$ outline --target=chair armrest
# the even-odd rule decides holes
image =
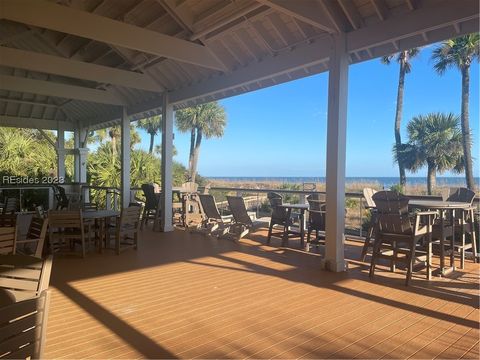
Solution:
[[[415,215],[418,216],[434,215],[438,215],[438,212],[436,211],[423,211],[419,212],[416,212]]]

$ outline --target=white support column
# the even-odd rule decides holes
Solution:
[[[57,144],[56,148],[57,152],[57,175],[60,180],[60,178],[64,179],[65,177],[65,138],[63,126],[62,124],[59,124],[57,131]]]
[[[345,201],[345,181],[346,147],[347,104],[348,84],[348,54],[346,50],[346,35],[342,33],[333,37],[334,43],[330,60],[328,96],[328,118],[327,141],[326,188],[326,237],[325,268],[335,272],[344,271],[346,267],[344,252]]]
[[[122,208],[127,208],[130,202],[130,123],[125,106],[122,113],[121,130],[121,204]]]
[[[80,167],[80,161],[79,157],[78,150],[76,150],[80,148],[80,131],[79,129],[75,129],[73,133],[74,141],[74,182],[80,182],[80,175],[79,171]]]
[[[162,173],[161,177],[162,185],[162,196],[161,200],[162,210],[162,232],[168,232],[173,231],[172,214],[172,174],[173,152],[173,119],[174,121],[173,105],[169,103],[168,94],[165,92],[163,96],[162,115],[162,156],[161,160],[162,168]]]

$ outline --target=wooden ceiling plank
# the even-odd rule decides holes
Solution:
[[[122,22],[64,6],[41,0],[26,0],[22,1],[10,0],[3,0],[1,17],[10,20],[91,39],[114,45],[169,58],[216,70],[225,71],[224,67],[209,49],[204,46]]]

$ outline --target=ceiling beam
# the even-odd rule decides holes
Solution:
[[[60,107],[59,105],[43,102],[30,100],[18,99],[2,97],[0,97],[0,102],[6,102],[22,104],[37,106],[41,106],[46,107],[59,109]]]
[[[179,25],[185,30],[189,32],[190,36],[193,32],[193,17],[191,13],[188,8],[182,7],[177,7],[174,0],[156,0],[173,19]]]
[[[43,0],[2,0],[2,9],[0,17],[6,19],[77,36],[102,42],[180,61],[220,71],[226,70],[223,65],[207,47],[150,30],[82,11]]]
[[[0,47],[0,65],[45,73],[98,82],[105,83],[154,92],[162,92],[164,89],[148,76],[137,72],[122,70],[105,66],[68,59],[50,55],[4,47]]]
[[[458,23],[470,20],[478,20],[479,16],[479,4],[477,0],[462,0],[462,6],[458,6],[457,0],[439,0],[429,7],[424,7],[408,13],[400,17],[392,17],[385,21],[367,26],[347,34],[347,45],[350,52],[365,50],[373,47],[390,43],[417,35],[421,36],[423,33]],[[410,46],[412,47],[419,46],[424,44]],[[407,50],[400,47],[399,50]],[[387,55],[385,54],[379,55],[375,54],[377,56]]]
[[[304,0],[300,1],[282,0],[257,0],[257,1],[270,7],[282,13],[286,14],[325,31],[331,33],[337,33],[337,30],[327,14],[322,4],[315,0]]]
[[[377,14],[380,19],[380,20],[384,21],[387,19],[389,12],[389,11],[384,1],[385,0],[371,0],[371,2],[374,7]]]
[[[356,30],[362,27],[364,23],[364,22],[355,5],[351,0],[337,0],[344,13],[351,24],[353,29]]]
[[[5,115],[0,115],[0,122],[2,127],[27,128],[35,129],[54,130],[58,129],[60,123],[64,124],[63,129],[67,131],[71,131],[75,130],[74,124],[70,122],[66,121],[62,121],[42,119],[27,117],[16,117]]]
[[[66,84],[56,83],[49,81],[39,80],[28,78],[18,77],[7,75],[0,75],[0,89],[18,92],[23,92],[42,95],[99,103],[111,105],[117,105],[121,106],[125,104],[114,96],[112,93],[102,90]]]

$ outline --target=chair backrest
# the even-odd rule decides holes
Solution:
[[[39,359],[43,358],[43,352],[45,344],[47,322],[50,300],[50,292],[46,290],[42,292],[39,297],[18,302],[0,308],[0,351],[1,353],[0,358],[23,359],[29,358],[34,359]]]
[[[199,185],[197,183],[193,182],[186,182],[182,184],[181,187],[184,192],[190,193],[194,193],[198,191],[198,189]]]
[[[239,196],[227,196],[227,199],[229,206],[231,212],[235,223],[241,224],[249,226],[253,226],[253,222],[248,214],[244,199]]]
[[[35,216],[39,218],[44,218],[48,215],[47,214],[44,209],[42,205],[38,205],[40,206],[35,207]]]
[[[44,259],[26,255],[15,254],[13,255],[5,255],[0,257],[0,288],[6,289],[12,293],[17,301],[38,296],[44,290],[48,289],[50,278],[52,263],[52,256]]]
[[[137,229],[137,231],[140,224],[140,215],[142,210],[142,206],[129,206],[128,208],[124,208],[121,210],[120,221],[120,226],[118,227],[118,231],[122,232],[122,230],[127,228],[131,230],[132,229]]]
[[[13,213],[9,213],[11,214],[0,214],[0,227],[15,227],[16,225],[17,219],[17,215]]]
[[[83,229],[83,220],[82,213],[80,209],[74,210],[50,210],[48,213],[49,224],[50,230],[61,228],[68,228]]]
[[[214,196],[210,194],[199,194],[199,195],[201,206],[206,217],[209,219],[221,220],[222,219],[217,206],[215,200]]]
[[[11,197],[6,199],[5,205],[3,209],[3,214],[12,214],[19,210],[20,204],[19,199]]]
[[[69,198],[67,197],[65,189],[61,186],[54,184],[54,194],[57,201],[57,208],[62,209],[68,209],[69,205]]]
[[[43,249],[48,225],[48,218],[42,218],[32,217],[32,218],[27,235],[26,240],[26,244],[31,251],[31,253],[33,256],[41,258],[43,253]]]
[[[367,206],[366,207],[371,209],[376,207],[375,203],[372,198],[373,196],[377,191],[371,188],[364,188],[363,191],[363,195],[367,204]]]
[[[272,213],[271,218],[279,220],[283,220],[287,218],[287,210],[284,208],[278,206],[283,204],[283,197],[279,194],[274,192],[270,192],[266,194],[272,209]]]
[[[322,199],[320,194],[311,194],[307,196],[307,200],[309,204],[309,212],[308,223],[310,227],[316,230],[320,230],[324,231],[326,222],[325,223],[326,215],[326,203]]]
[[[149,210],[157,209],[158,203],[158,198],[156,193],[155,192],[154,185],[152,184],[142,184],[141,187],[144,193],[145,197],[145,207],[148,211]]]
[[[407,235],[413,233],[413,228],[409,218],[408,208],[409,198],[396,192],[390,191],[379,191],[372,196],[376,206],[377,212],[377,232],[400,235]]]
[[[18,227],[15,226],[11,227],[0,227],[0,254],[14,254],[16,250],[17,234],[17,228]]]
[[[98,208],[97,204],[93,203],[83,203],[82,205],[83,211],[97,211],[98,209]]]
[[[472,204],[475,197],[475,192],[467,188],[463,188],[461,187],[459,188],[449,188],[448,190],[448,194],[445,199],[445,195],[443,200],[447,201],[452,202],[462,202]]]

